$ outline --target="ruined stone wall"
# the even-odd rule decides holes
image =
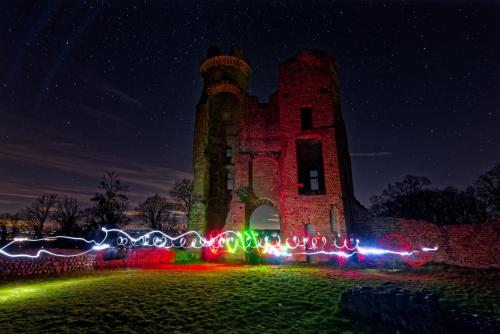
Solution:
[[[458,225],[440,226],[424,221],[387,218],[376,218],[371,221],[367,221],[359,225],[359,236],[361,240],[371,240],[378,241],[386,235],[396,233],[407,239],[412,246],[419,247],[428,247],[439,246],[438,251],[434,252],[432,258],[432,262],[475,268],[500,268],[500,221],[490,223]]]
[[[175,252],[169,249],[148,247],[144,248],[135,248],[123,249],[116,253],[114,248],[95,253],[94,252],[72,257],[59,257],[43,254],[37,258],[14,258],[0,255],[0,278],[6,278],[24,276],[61,274],[67,272],[89,271],[96,270],[128,268],[155,268],[162,265],[174,262]],[[69,255],[74,254],[74,250],[50,248],[52,249],[46,249],[54,253]]]
[[[281,65],[278,91],[271,95],[268,103],[260,103],[257,97],[247,95],[248,63],[232,52],[233,57],[221,56],[218,49],[214,48],[209,50],[207,59],[202,63],[201,70],[205,85],[198,108],[195,132],[194,165],[194,197],[189,226],[201,232],[220,229],[231,230],[244,230],[252,212],[258,205],[265,203],[276,207],[281,219],[281,237],[304,235],[305,224],[313,224],[317,233],[332,238],[338,235],[347,235],[355,200],[353,194],[346,131],[340,108],[339,85],[334,60],[324,52],[303,50]],[[322,192],[299,194],[299,186],[304,181],[299,181],[298,160],[312,163],[301,166],[300,179],[304,180],[304,172],[315,170],[325,176],[321,180]],[[215,182],[224,178],[217,152],[222,152],[225,145],[233,147],[232,161],[222,167],[234,172],[234,189],[225,193],[223,182]],[[314,159],[297,158],[297,140],[311,140],[321,145],[322,163],[318,163],[319,149],[315,148]],[[215,108],[215,102],[221,93],[238,96],[239,106],[223,101]],[[311,110],[312,126],[305,130],[302,125],[301,111],[304,107]],[[222,116],[223,122],[214,122],[219,110],[234,121],[232,129],[221,127],[226,118]],[[248,201],[242,201],[237,194],[237,189],[248,189]]]
[[[282,137],[281,172],[281,204],[285,229],[283,234],[288,235],[296,234],[304,229],[304,225],[309,223],[314,224],[316,231],[330,238],[337,234],[346,235],[346,221],[349,217],[346,202],[350,201],[352,196],[352,188],[350,178],[346,179],[342,166],[349,166],[343,161],[349,158],[347,151],[339,150],[339,147],[347,147],[345,143],[338,143],[339,138],[344,138],[337,135],[337,131],[344,132],[344,124],[340,117],[338,83],[331,58],[324,54],[305,50],[280,66],[279,106],[280,112],[280,125]],[[297,149],[296,142],[300,139],[313,139],[321,141],[325,190],[325,195],[299,195]],[[312,128],[304,131],[301,127],[301,116],[300,112],[302,108],[310,108],[312,112]]]
[[[94,270],[96,263],[96,258],[94,254],[86,254],[81,256],[64,258],[65,257],[55,257],[46,255],[42,255],[41,258],[30,259],[28,258],[16,258],[0,257],[0,276],[3,277],[29,276],[36,275],[47,275],[58,274],[66,272],[87,271]],[[57,252],[61,253],[61,249]]]
[[[244,152],[276,152],[280,151],[280,140],[279,117],[278,107],[276,97],[271,97],[270,103],[259,103],[257,97],[252,96],[248,98],[248,104],[247,111],[244,116],[240,125],[241,131],[240,146],[240,150]]]
[[[279,167],[278,162],[280,147],[279,115],[276,96],[271,97],[269,103],[259,103],[258,98],[250,95],[247,99],[247,105],[240,120],[240,131],[239,140],[233,160],[234,178],[234,189],[231,195],[230,208],[224,229],[229,230],[240,230],[245,229],[252,210],[259,199],[267,199],[276,204],[278,203],[279,185]],[[249,189],[249,201],[242,201],[236,193],[243,188]]]

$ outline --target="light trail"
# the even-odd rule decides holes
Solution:
[[[184,248],[189,249],[199,249],[208,248],[213,255],[225,253],[233,254],[239,251],[250,253],[256,252],[262,255],[268,255],[278,257],[290,257],[296,255],[305,255],[309,256],[320,255],[329,256],[347,259],[356,255],[380,257],[386,255],[393,255],[403,257],[408,257],[423,252],[432,252],[437,251],[439,247],[423,247],[419,249],[405,249],[397,250],[384,248],[360,246],[360,241],[356,239],[354,245],[346,240],[340,243],[335,240],[329,243],[326,237],[302,237],[294,236],[283,241],[278,235],[273,241],[267,236],[263,238],[259,237],[255,231],[247,230],[241,232],[235,231],[224,231],[206,238],[196,231],[189,231],[177,236],[171,236],[161,231],[152,230],[136,238],[121,229],[109,229],[103,228],[104,236],[100,242],[79,237],[57,236],[38,239],[17,238],[0,249],[0,255],[12,258],[38,258],[44,254],[59,257],[75,257],[112,248],[152,247],[170,249]],[[20,243],[29,242],[52,241],[59,239],[70,240],[81,242],[92,245],[89,249],[73,254],[64,254],[41,248],[33,254],[19,253],[8,251]]]

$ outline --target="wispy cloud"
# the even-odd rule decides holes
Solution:
[[[0,193],[0,204],[4,204],[8,206],[21,206],[24,204],[28,204],[36,198],[39,194],[55,193],[61,196],[73,197],[77,199],[82,203],[86,203],[89,202],[90,194],[92,194],[94,190],[89,187],[80,187],[79,189],[57,186],[39,181],[39,182],[30,183],[16,182],[0,181],[1,190]]]
[[[382,152],[368,152],[350,153],[351,158],[352,157],[375,157],[388,156],[393,154],[390,152],[380,151]]]
[[[131,122],[126,121],[123,117],[119,117],[110,112],[85,105],[81,103],[75,103],[67,101],[72,105],[79,110],[89,116],[93,118],[97,117],[114,122],[123,126],[129,127],[133,127],[135,125]]]
[[[130,189],[129,196],[133,205],[153,193],[167,194],[177,179],[190,178],[192,174],[163,166],[136,162],[113,156],[83,150],[70,142],[50,145],[16,144],[0,144],[0,163],[11,166],[6,170],[2,170],[0,177],[0,206],[8,206],[1,204],[9,202],[11,208],[16,201],[21,207],[29,203],[35,197],[43,193],[55,192],[65,196],[71,196],[83,201],[87,201],[97,189],[96,185],[105,170],[112,170],[118,173],[123,183],[128,184]],[[36,178],[23,178],[20,171],[39,176]],[[73,183],[67,180],[79,180]]]
[[[78,72],[77,74],[83,81],[105,93],[116,96],[120,101],[126,104],[130,104],[138,106],[142,106],[142,102],[132,96],[124,91],[116,87],[116,86],[105,80],[96,76],[91,75],[85,72]]]

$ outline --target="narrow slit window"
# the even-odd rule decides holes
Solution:
[[[313,128],[312,115],[312,110],[309,108],[302,108],[301,111],[301,126],[302,130],[308,130]]]
[[[231,147],[227,147],[225,150],[225,158],[229,160],[232,158],[232,149]]]
[[[227,174],[227,190],[233,190],[234,184],[234,176],[232,171],[228,171]]]

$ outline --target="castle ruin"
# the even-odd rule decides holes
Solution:
[[[206,59],[202,61],[200,71],[204,81],[204,86],[196,112],[193,158],[194,175],[193,186],[193,202],[190,215],[189,228],[206,235],[214,231],[251,229],[266,233],[277,233],[283,238],[304,234],[305,230],[331,238],[346,237],[353,227],[354,212],[360,207],[353,194],[353,187],[345,124],[341,112],[337,68],[333,58],[322,52],[306,50],[300,52],[279,66],[279,86],[277,91],[270,96],[268,103],[260,103],[257,97],[248,95],[248,84],[251,73],[251,65],[243,56],[242,49],[234,45],[229,54],[224,54],[216,47],[209,48]]]

